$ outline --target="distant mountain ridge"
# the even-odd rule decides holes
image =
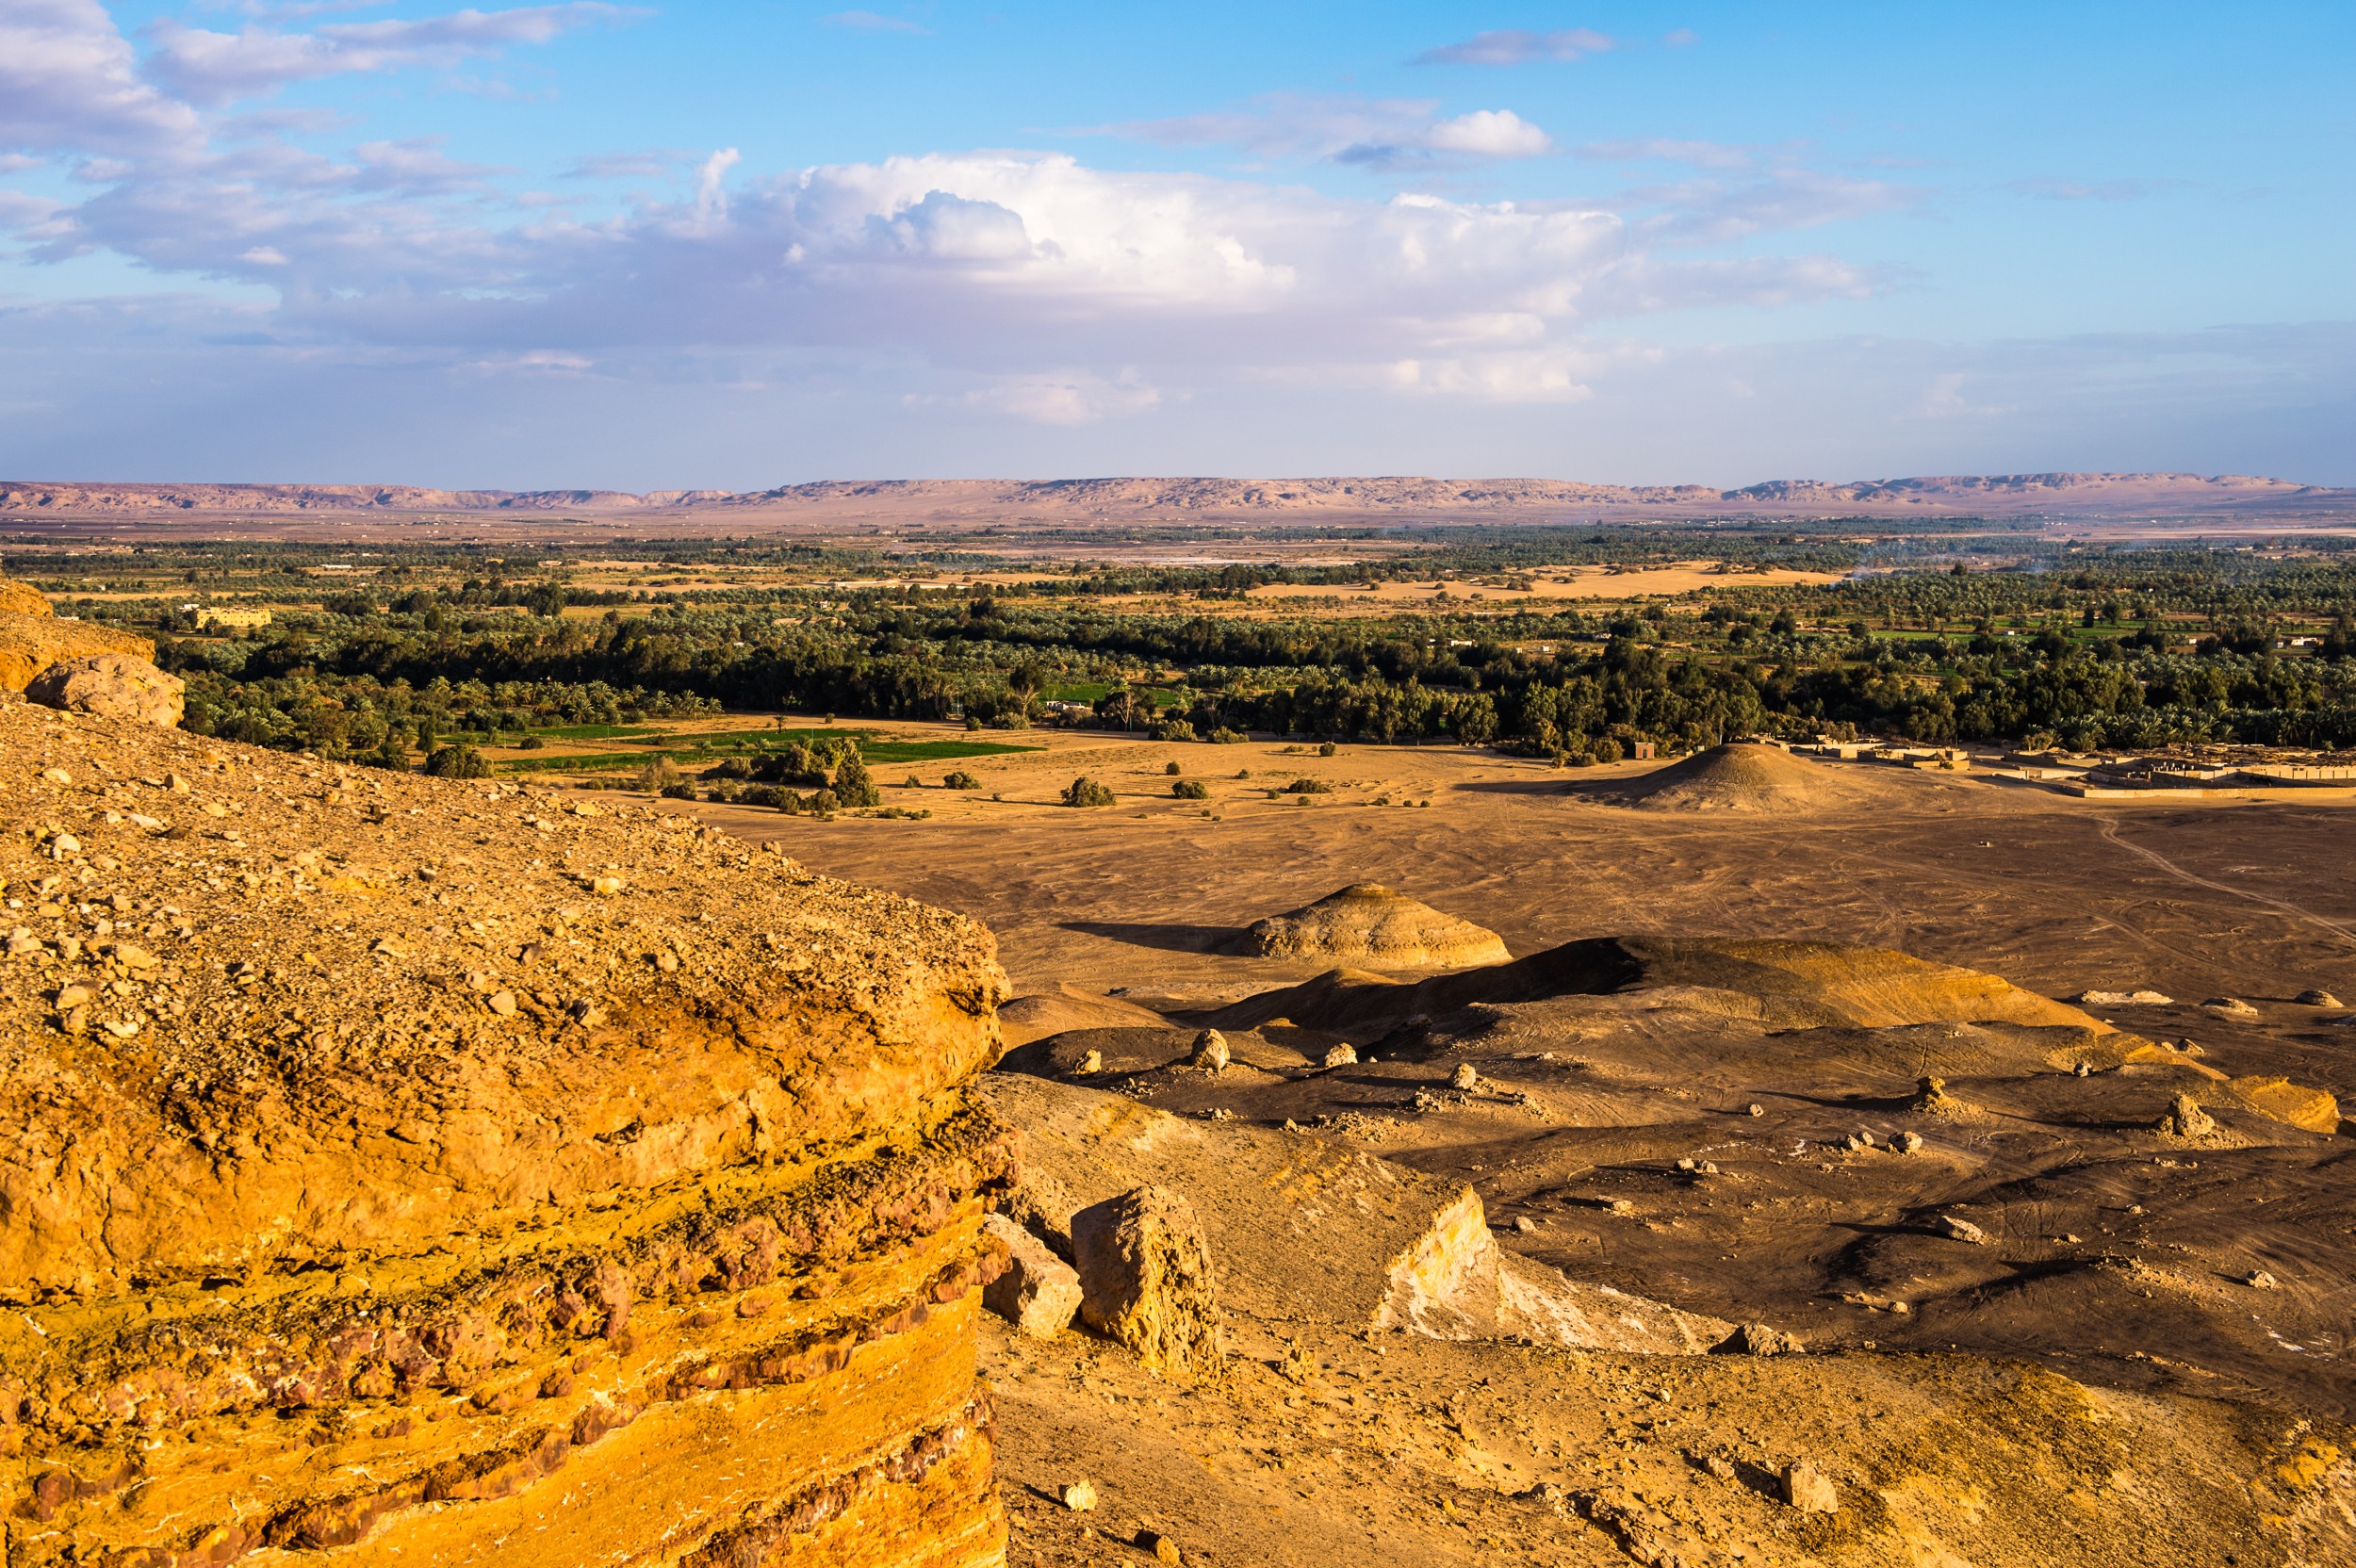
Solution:
[[[1116,477],[1042,481],[942,480],[817,482],[757,491],[458,490],[401,485],[0,482],[0,518],[34,515],[144,518],[172,514],[565,514],[594,515],[744,512],[944,518],[1261,515],[1279,513],[1376,514],[1424,513],[1538,520],[1550,515],[1686,518],[1703,515],[1945,514],[2072,517],[2310,516],[2356,518],[2356,492],[2257,476],[2055,472],[1987,476],[1934,476],[1848,482],[1783,479],[1728,491],[1700,485],[1625,486],[1535,479],[1448,480],[1405,476],[1265,479]]]

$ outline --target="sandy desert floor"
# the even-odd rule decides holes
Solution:
[[[2152,1536],[2151,1515],[2189,1505],[2131,1478],[2152,1468],[2248,1503],[2295,1449],[2341,1480],[2297,1506],[2348,1511],[2346,1420],[2356,1408],[2356,1257],[2346,1137],[2240,1116],[2199,1149],[2152,1138],[2175,1077],[2056,1072],[1956,1079],[1972,1119],[1931,1129],[1937,1164],[1839,1152],[1844,1131],[1905,1126],[1911,1061],[1777,1055],[1775,1038],[1741,1040],[1689,1086],[1621,1073],[1593,1034],[1505,1006],[1506,1034],[1465,1033],[1345,1073],[1313,1070],[1327,1034],[1280,1021],[1247,1037],[1277,1068],[1210,1082],[1165,1067],[1155,1030],[1104,1031],[1123,1092],[1184,1116],[1326,1127],[1377,1155],[1478,1189],[1503,1246],[1566,1273],[1726,1320],[1781,1323],[1827,1354],[1748,1364],[1244,1326],[1235,1380],[1203,1390],[1159,1383],[1085,1336],[993,1341],[1017,1562],[1135,1561],[1137,1530],[1164,1529],[1205,1561],[2323,1562],[2331,1555],[2217,1503],[2199,1539]],[[1782,815],[1633,810],[1605,798],[1652,763],[1571,771],[1456,748],[1149,743],[1099,734],[1038,733],[1038,751],[958,762],[983,788],[962,793],[883,769],[888,804],[932,809],[929,820],[814,820],[704,805],[691,809],[823,871],[976,915],[993,929],[1017,996],[1065,988],[1153,1007],[1176,1041],[1222,1004],[1310,978],[1330,964],[1236,957],[1213,950],[1235,928],[1358,882],[1380,882],[1501,934],[1516,957],[1599,936],[1864,943],[1996,974],[2046,998],[2154,989],[2170,1004],[2089,1010],[2237,1078],[2279,1074],[2356,1103],[2348,1013],[2293,1000],[2312,988],[2356,999],[2355,812],[2341,804],[2089,804],[2011,780],[1819,762],[1841,803]],[[1774,1504],[1773,1463],[1804,1449],[1849,1465],[1869,1503],[1828,1521]],[[1974,1474],[2021,1464],[2003,1505],[1939,1513],[1987,1480],[1908,1466],[1936,1450]],[[1922,1217],[1959,1203],[1999,1234],[1993,1248],[1926,1242]],[[1065,1511],[1054,1489],[1083,1473],[1106,1492],[1101,1515]],[[1072,810],[1055,797],[1080,773],[1114,788],[1114,808]],[[2097,1460],[2070,1448],[2089,1419],[2138,1452]],[[1478,1062],[1484,1096],[1434,1099],[1454,1061]],[[1592,1065],[1495,1044],[1519,1029],[1518,1043],[1594,1044]],[[1172,799],[1170,762],[1210,787],[1206,802]],[[2102,1402],[2106,1414],[2054,1415],[2052,1399]],[[1929,1425],[1883,1414],[1845,1426],[1848,1398]],[[1301,776],[1330,787],[1305,797],[1267,793]],[[2242,1281],[2258,1265],[2282,1282],[2264,1297]],[[1715,1151],[1708,1184],[1678,1170]],[[1323,1371],[1279,1377],[1306,1352]]]

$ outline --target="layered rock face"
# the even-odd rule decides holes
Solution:
[[[995,1058],[1003,978],[980,926],[905,900],[820,879],[679,818],[548,793],[340,769],[140,725],[0,704],[0,875],[8,903],[0,996],[0,1411],[9,1562],[158,1568],[256,1562],[968,1565],[1003,1560],[989,1411],[974,1376],[973,1321],[1005,1249],[981,1231],[985,1202],[1012,1179],[1011,1134],[966,1098],[966,1081]]]
[[[44,596],[28,584],[0,578],[0,692],[22,692],[41,673],[57,662],[111,655],[127,655],[141,661],[153,660],[155,649],[152,640],[110,628],[57,618]]]

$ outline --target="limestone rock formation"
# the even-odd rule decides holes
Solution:
[[[1071,1326],[1081,1307],[1082,1292],[1077,1272],[1023,1227],[1002,1215],[990,1215],[984,1224],[989,1233],[1007,1248],[1009,1265],[984,1290],[984,1305],[1034,1337],[1051,1337]]]
[[[985,1201],[1012,1179],[1011,1135],[965,1089],[998,1051],[991,1011],[1005,989],[989,936],[967,920],[814,876],[683,819],[501,786],[377,774],[19,703],[1,707],[0,850],[11,933],[0,969],[0,1435],[25,1487],[9,1560],[214,1567],[233,1561],[539,1564],[996,1563],[1004,1540],[973,1334],[984,1283],[1004,1254],[981,1233]]]
[[[1441,912],[1383,885],[1367,883],[1350,886],[1301,908],[1253,923],[1230,941],[1229,950],[1241,956],[1284,958],[1332,958],[1388,969],[1458,968],[1502,963],[1511,957],[1501,939],[1493,932]]]
[[[33,678],[25,688],[27,700],[56,709],[148,724],[164,728],[177,728],[183,719],[185,682],[143,659],[119,652],[55,662]]]
[[[40,672],[59,662],[112,653],[151,661],[155,651],[152,640],[112,629],[57,617],[45,597],[28,584],[0,578],[0,692],[22,692]]]
[[[1182,1197],[1162,1187],[1141,1187],[1080,1211],[1072,1217],[1072,1239],[1082,1289],[1081,1315],[1092,1328],[1130,1348],[1151,1370],[1197,1378],[1216,1373],[1221,1353],[1217,1290],[1208,1247],[1193,1212]]]

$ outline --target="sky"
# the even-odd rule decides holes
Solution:
[[[821,479],[1408,473],[1709,484],[2050,470],[2237,472],[2356,485],[2356,5],[2001,3],[1190,4],[559,4],[473,8],[360,0],[0,0],[0,479],[390,482],[495,488],[746,489]]]

